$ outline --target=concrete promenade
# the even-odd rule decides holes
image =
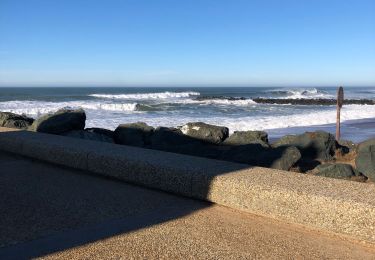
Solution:
[[[0,133],[0,150],[11,152],[32,158],[76,169],[83,170],[90,174],[108,177],[126,182],[211,202],[243,211],[313,228],[329,231],[374,243],[375,239],[375,185],[300,174],[246,165],[132,147],[70,138],[60,136],[1,128]]]
[[[104,178],[90,175],[85,172],[0,152],[0,259],[25,259],[33,257],[44,259],[106,259],[110,258],[137,259],[158,259],[162,258],[177,259],[294,259],[375,259],[375,249],[372,244],[360,242],[352,239],[283,222],[210,203],[181,197],[155,190],[151,190]]]

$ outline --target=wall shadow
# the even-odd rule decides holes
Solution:
[[[210,203],[180,197],[163,192],[142,188],[101,177],[93,176],[81,171],[39,162],[29,159],[22,158],[12,163],[0,161],[0,189],[3,195],[0,201],[0,208],[4,209],[3,214],[7,217],[0,218],[0,229],[3,233],[0,237],[0,259],[29,258],[42,256],[80,246],[114,236],[131,232],[183,217],[211,206]],[[209,175],[206,187],[203,187],[203,194],[209,194],[210,183],[215,176],[227,174],[234,170],[249,169],[257,165],[265,167],[272,166],[274,161],[279,160],[287,147],[274,149],[257,144],[250,144],[241,146],[225,145],[216,145],[168,131],[161,131],[158,138],[147,137],[142,148],[153,149],[214,159],[242,162],[231,167],[216,168],[213,174]],[[18,132],[0,132],[0,138],[15,138]],[[84,145],[87,141],[77,139],[77,145]],[[197,167],[192,159],[192,169]],[[272,156],[265,155],[272,150]],[[95,143],[100,148],[101,142]],[[36,132],[29,135],[38,135]],[[199,166],[203,169],[205,165]]]

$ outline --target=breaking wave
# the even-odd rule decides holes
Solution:
[[[257,103],[251,99],[240,99],[220,98],[211,98],[213,99],[207,98],[203,98],[205,99],[191,99],[175,101],[175,103],[188,104],[207,105],[225,105],[240,106],[244,106],[253,105]]]
[[[146,105],[135,103],[107,103],[78,101],[62,102],[51,102],[29,101],[7,101],[5,102],[0,102],[0,111],[16,113],[17,114],[25,114],[31,116],[37,117],[43,114],[54,112],[62,108],[82,108],[88,110],[98,110],[113,111],[122,112],[145,111],[149,111],[153,108]]]
[[[327,111],[313,111],[309,113],[302,113],[278,116],[254,116],[242,117],[241,120],[234,120],[230,118],[216,118],[214,123],[227,126],[232,131],[261,130],[284,128],[292,127],[321,125],[328,124],[332,124],[336,122],[336,109],[334,108]],[[341,121],[344,122],[350,120],[373,118],[375,117],[375,110],[373,105],[348,105],[343,107],[341,114]]]
[[[331,95],[324,91],[320,90],[316,88],[308,88],[304,89],[279,89],[267,91],[266,94],[269,94],[270,94],[272,98],[287,99],[319,99],[317,98],[324,99],[328,99],[333,98],[335,97]],[[270,98],[270,96],[268,95],[264,98]]]
[[[132,113],[127,115],[127,122],[135,122],[140,120],[155,127],[160,126],[166,126],[173,127],[180,126],[188,122],[193,122],[200,121],[211,124],[224,126],[228,127],[231,133],[235,131],[260,130],[265,130],[292,127],[322,125],[335,123],[336,119],[336,111],[333,106],[332,109],[324,111],[314,110],[312,111],[287,115],[263,115],[265,116],[250,115],[238,117],[224,116],[213,116],[209,117],[206,115],[195,116],[197,115],[186,115],[182,117],[178,114],[171,114],[168,116],[159,117],[150,116],[146,113],[141,115]],[[369,105],[348,105],[343,107],[341,117],[343,122],[350,120],[371,118],[375,118],[375,110],[373,106]],[[124,118],[113,118],[109,120],[104,120],[100,118],[93,118],[93,120],[88,120],[88,125],[94,127],[105,127],[113,129],[117,127],[118,124],[123,123]]]
[[[199,96],[200,94],[199,92],[195,92],[191,91],[187,92],[173,92],[165,91],[167,92],[150,93],[146,93],[124,94],[92,94],[88,95],[96,98],[117,99],[137,100],[158,99],[181,98],[188,98],[194,96]]]

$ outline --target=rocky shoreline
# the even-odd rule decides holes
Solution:
[[[26,116],[5,112],[0,112],[0,126],[38,132],[54,134],[75,138],[134,146],[165,151],[247,164],[254,166],[259,166],[335,178],[375,182],[375,139],[370,139],[357,145],[349,141],[343,141],[337,142],[332,134],[322,131],[308,132],[298,135],[286,135],[272,143],[269,142],[267,133],[263,131],[238,131],[230,135],[227,127],[210,125],[202,122],[192,122],[176,128],[166,127],[153,127],[141,122],[121,124],[113,131],[101,128],[85,128],[86,115],[83,109],[61,109],[53,113],[44,115],[35,120]]]

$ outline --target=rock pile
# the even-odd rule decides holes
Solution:
[[[270,145],[267,132],[261,131],[238,131],[230,135],[227,127],[217,126],[199,122],[191,122],[177,128],[161,127],[154,128],[143,122],[121,124],[113,131],[100,128],[85,128],[86,113],[81,109],[61,109],[53,113],[44,115],[35,120],[26,116],[5,112],[0,112],[0,126],[16,128],[39,132],[54,134],[95,141],[106,142],[191,155],[248,164],[254,166],[260,166],[285,170],[290,170],[322,176],[334,178],[355,179],[361,176],[361,180],[368,178],[375,182],[375,138],[357,145],[349,141],[336,142],[333,135],[322,131],[308,132],[298,135],[286,135]],[[349,153],[354,154],[355,162],[343,162],[342,158]]]

